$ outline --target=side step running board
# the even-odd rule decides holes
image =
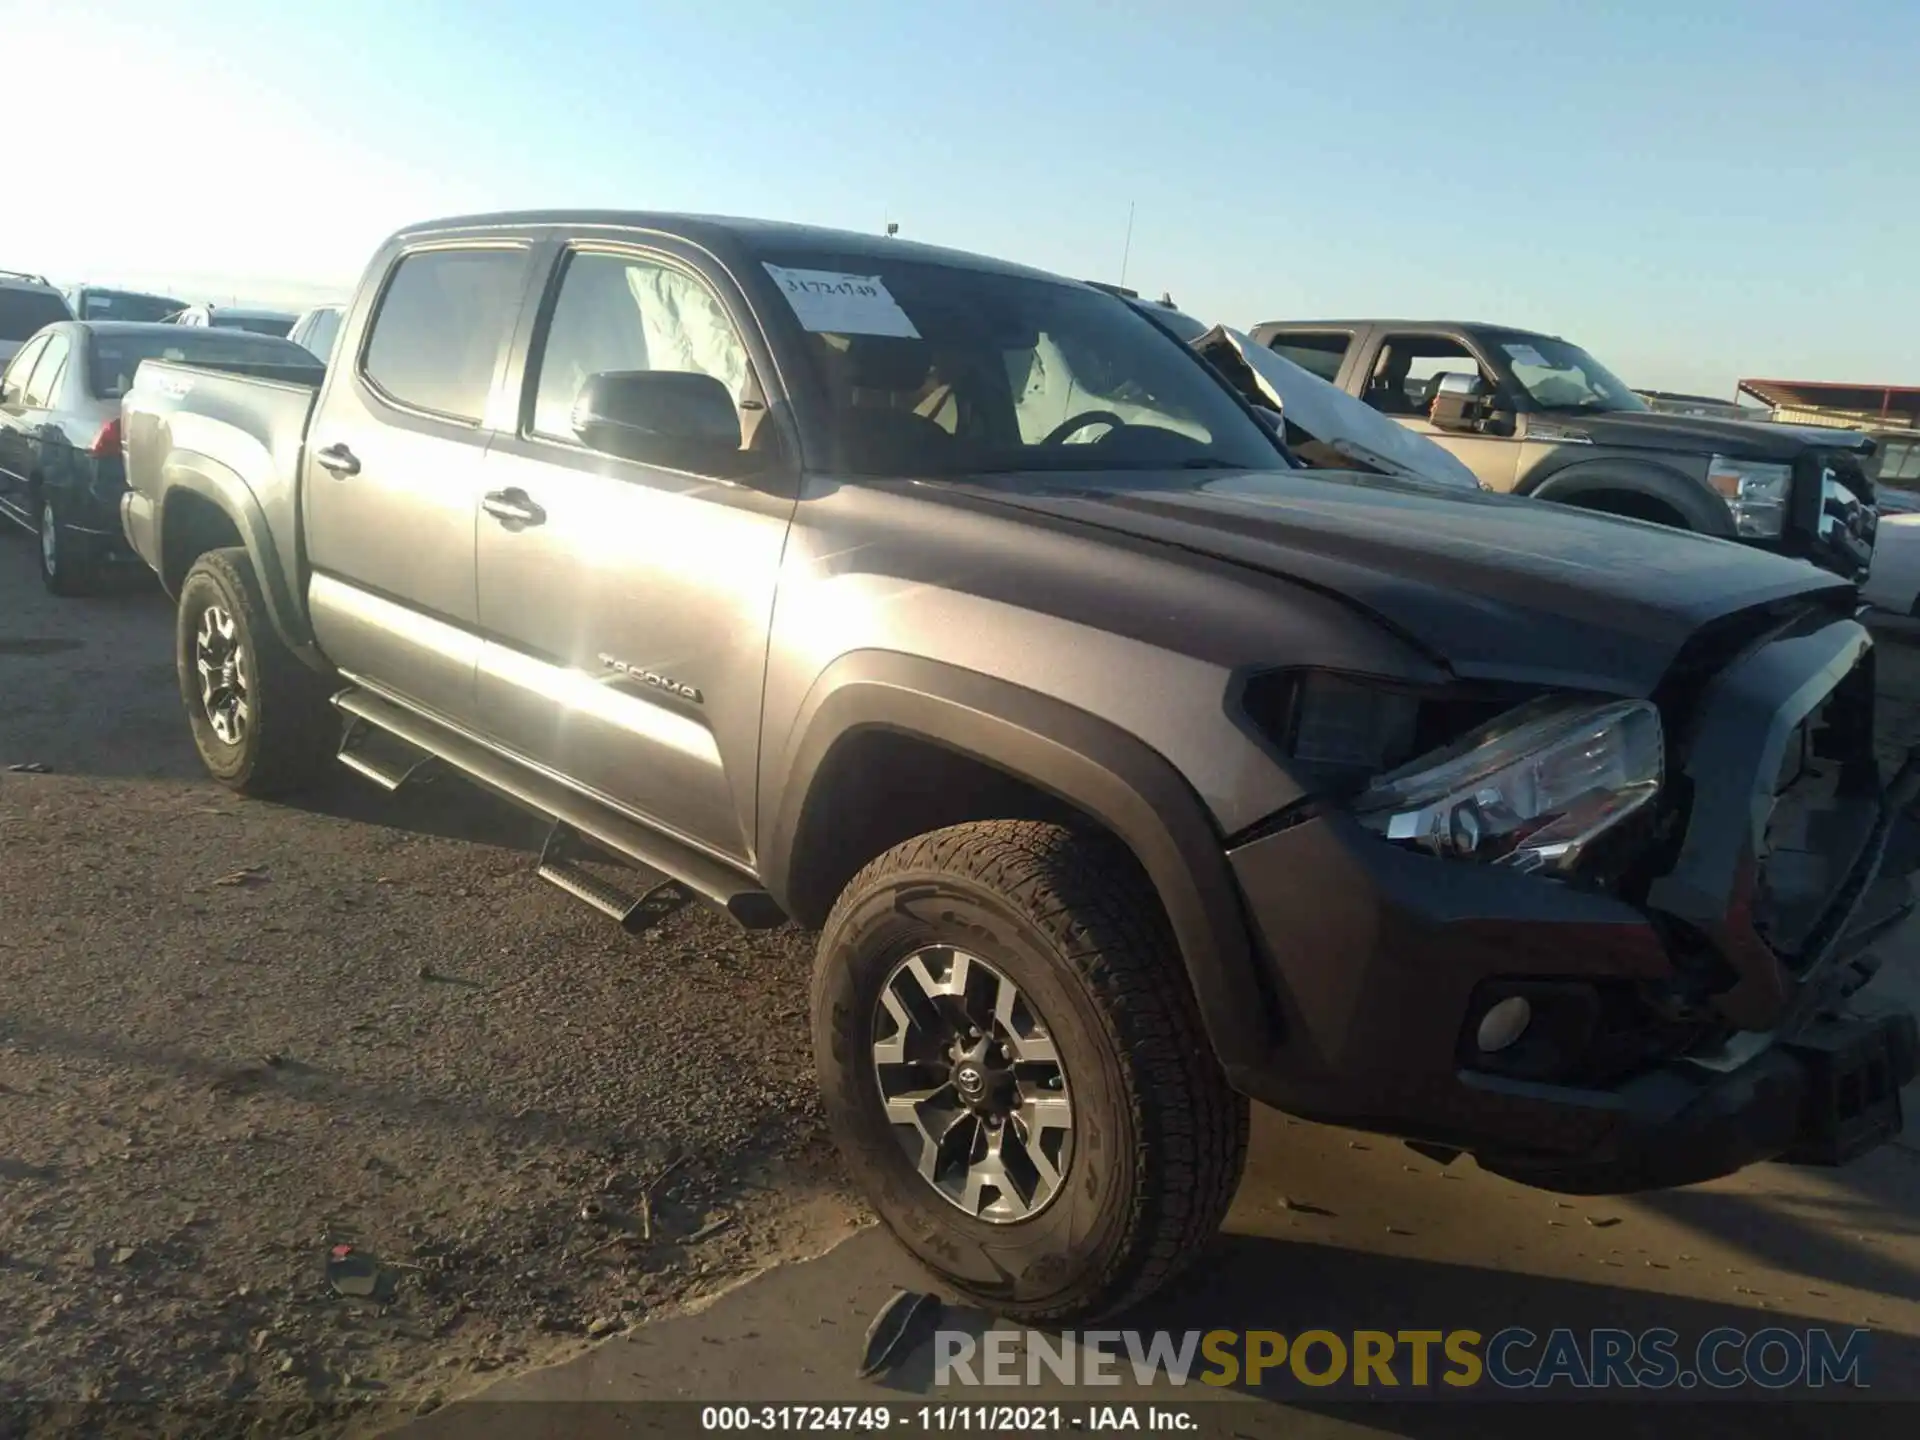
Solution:
[[[738,923],[748,929],[775,928],[787,919],[771,896],[740,871],[598,803],[563,784],[442,725],[368,691],[355,688],[334,695],[333,704],[344,713],[410,745],[512,801],[567,828],[616,857],[656,871],[724,910]]]
[[[614,919],[629,933],[640,933],[681,907],[689,897],[683,888],[671,879],[655,884],[636,895],[584,868],[581,861],[592,857],[579,852],[593,847],[563,822],[555,822],[544,845],[536,872],[541,878]]]
[[[399,738],[377,729],[358,716],[350,716],[342,736],[337,757],[342,763],[390,793],[435,764],[436,756]]]

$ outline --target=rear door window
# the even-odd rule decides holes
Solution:
[[[50,337],[25,387],[23,403],[29,409],[44,409],[49,406],[66,365],[70,344],[66,334],[56,334]]]
[[[1355,337],[1351,332],[1288,332],[1275,337],[1269,346],[1274,352],[1329,383],[1336,381]]]
[[[47,342],[44,338],[35,340],[21,348],[8,363],[4,371],[0,373],[0,390],[4,390],[6,404],[11,405],[22,404],[22,393],[40,355],[44,350]]]
[[[478,422],[483,418],[496,367],[521,302],[526,260],[525,249],[499,247],[418,251],[403,257],[388,280],[364,354],[363,375],[380,394],[399,405],[459,420]]]

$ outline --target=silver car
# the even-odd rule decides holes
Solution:
[[[321,305],[305,311],[294,324],[287,338],[304,347],[324,362],[329,361],[344,312],[344,307],[337,305]]]

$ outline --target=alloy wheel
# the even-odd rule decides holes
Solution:
[[[234,618],[222,605],[209,605],[203,610],[195,640],[195,668],[199,678],[201,702],[204,713],[216,737],[226,745],[240,745],[251,717],[246,650],[239,636]]]
[[[919,949],[894,967],[881,990],[874,1017],[873,1066],[886,1117],[916,1173],[951,1204],[974,1218],[1002,1225],[1038,1216],[1058,1194],[1071,1165],[1074,1132],[1067,1076],[1044,1019],[1010,979],[983,959],[947,945]]]

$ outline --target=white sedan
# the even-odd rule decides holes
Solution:
[[[1920,616],[1920,509],[1911,493],[1883,489],[1878,496],[1879,519],[1869,579],[1861,585],[1861,598],[1876,608],[1903,616]]]

